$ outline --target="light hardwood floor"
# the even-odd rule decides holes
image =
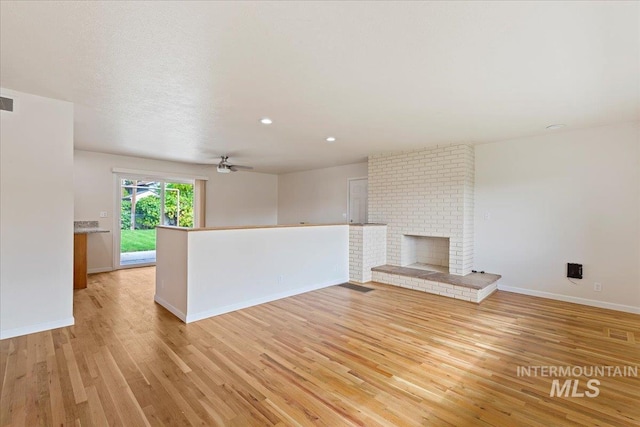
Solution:
[[[584,425],[640,425],[640,378],[630,377],[601,378],[598,397],[549,397],[552,378],[517,376],[517,367],[535,365],[640,365],[640,316],[500,292],[478,305],[384,285],[372,284],[375,290],[366,294],[336,286],[186,325],[153,302],[154,268],[143,268],[89,276],[89,288],[75,292],[75,326],[1,341],[0,426],[201,425],[352,425],[373,426],[446,425],[545,426]],[[580,391],[585,391],[585,377],[580,380]]]

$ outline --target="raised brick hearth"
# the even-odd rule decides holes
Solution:
[[[385,265],[372,268],[372,277],[373,281],[407,288],[471,302],[479,303],[487,297],[497,289],[497,282],[502,276],[494,274],[472,273],[463,277],[449,274],[404,267]]]

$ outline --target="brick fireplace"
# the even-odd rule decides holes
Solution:
[[[417,257],[426,251],[424,241],[419,240],[427,237],[439,239],[435,244],[441,252],[446,241],[448,248],[448,257],[440,255],[441,264],[448,264],[448,274],[465,275],[470,273],[473,266],[473,199],[474,177],[474,148],[467,145],[454,145],[404,152],[371,156],[368,163],[369,191],[369,222],[387,223],[387,264],[399,266],[422,263]]]

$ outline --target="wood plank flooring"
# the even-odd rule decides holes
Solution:
[[[376,290],[363,293],[336,286],[186,325],[154,302],[154,267],[90,275],[88,288],[74,292],[75,326],[1,341],[0,426],[201,425],[247,426],[252,425],[402,426],[423,425],[484,426],[554,426],[577,425],[620,426],[640,424],[640,379],[636,377],[601,377],[598,397],[549,397],[553,378],[516,375],[518,366],[579,365],[640,366],[640,316],[508,293],[497,292],[479,305],[385,285],[366,284]],[[585,392],[587,378],[580,377],[580,391]]]

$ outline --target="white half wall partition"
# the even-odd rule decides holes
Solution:
[[[349,226],[345,224],[333,225],[313,225],[209,228],[191,229],[172,227],[157,227],[157,256],[155,301],[166,308],[186,323],[314,290],[346,282],[349,275]]]

